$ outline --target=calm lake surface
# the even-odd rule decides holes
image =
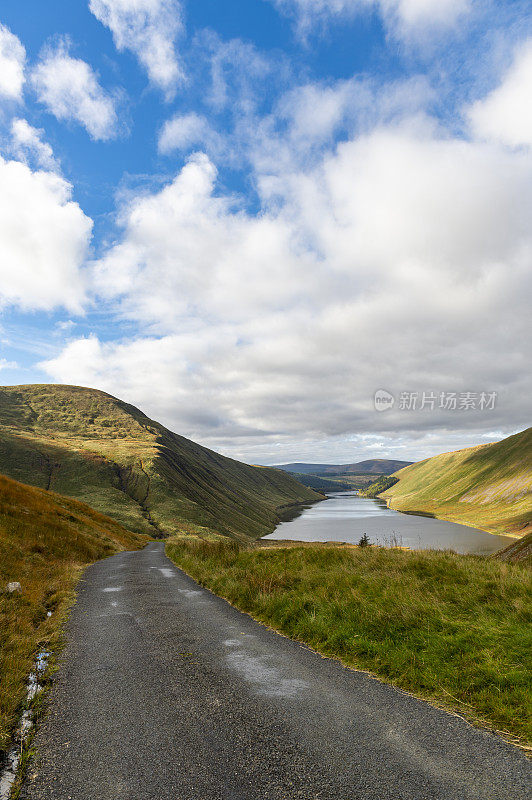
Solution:
[[[457,552],[484,555],[497,551],[513,540],[508,537],[494,535],[466,526],[422,516],[401,513],[387,508],[384,501],[362,498],[354,492],[339,492],[328,495],[328,499],[306,508],[300,515],[290,521],[282,522],[266,539],[289,539],[303,541],[339,541],[357,544],[365,532],[372,543],[387,546],[401,546],[413,549],[451,549]]]

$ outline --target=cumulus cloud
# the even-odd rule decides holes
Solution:
[[[502,83],[483,99],[477,102],[469,109],[468,114],[472,129],[477,136],[512,146],[532,146],[532,39],[528,39],[517,51],[512,65],[503,78]]]
[[[0,306],[15,305],[25,310],[41,309],[50,310],[62,306],[77,312],[81,312],[85,294],[85,289],[82,268],[91,236],[92,222],[72,199],[72,186],[56,174],[44,171],[33,171],[24,163],[0,159]]]
[[[23,161],[32,160],[40,167],[50,170],[58,170],[58,164],[53,154],[52,148],[47,142],[43,141],[44,131],[37,129],[29,124],[25,119],[16,118],[12,122],[11,132],[12,138],[12,148],[13,153],[18,159]]]
[[[134,320],[142,326],[136,340],[103,344],[96,337],[72,340],[59,356],[43,365],[55,380],[95,384],[142,406],[177,430],[225,449],[233,438],[232,452],[243,456],[264,442],[341,437],[363,431],[374,434],[437,430],[506,430],[526,424],[530,392],[529,355],[532,236],[529,221],[532,210],[532,157],[527,153],[452,137],[433,120],[420,115],[397,122],[389,120],[352,137],[305,169],[279,162],[279,171],[256,175],[261,197],[261,212],[251,215],[235,198],[217,190],[216,170],[206,155],[196,155],[164,189],[135,198],[120,210],[121,237],[94,267],[94,286],[123,319]],[[393,391],[499,391],[499,404],[492,412],[458,413],[437,408],[432,412],[389,411],[385,417],[374,410],[373,393],[380,387]]]
[[[161,154],[168,154],[174,151],[186,151],[199,146],[208,150],[219,149],[221,145],[220,138],[204,117],[195,113],[178,114],[165,122],[159,134],[158,141],[158,149]]]
[[[304,33],[317,24],[356,15],[372,9],[377,9],[382,16],[387,27],[401,37],[434,29],[448,28],[455,25],[459,18],[472,8],[472,0],[271,0],[281,11],[297,17],[300,32]]]
[[[7,27],[0,23],[0,96],[17,101],[21,98],[25,79],[24,72],[26,55],[25,48],[17,37]]]
[[[89,64],[70,55],[67,41],[63,40],[54,48],[46,48],[32,75],[32,82],[40,102],[46,106],[48,111],[61,120],[75,121],[84,126],[91,137],[96,140],[108,140],[117,134],[117,117],[114,98],[100,86],[97,76]]]
[[[169,99],[174,95],[176,84],[183,79],[184,75],[176,49],[176,40],[183,29],[181,6],[180,0],[90,0],[89,9],[100,22],[111,30],[118,51],[129,50],[133,52],[147,72],[150,82],[164,91]]]
[[[277,308],[279,286],[290,287],[294,299],[298,295],[304,274],[305,259],[292,259],[288,240],[292,234],[289,227],[266,216],[250,216],[240,210],[233,197],[215,195],[216,169],[206,155],[196,154],[172,182],[160,192],[136,199],[123,210],[120,221],[125,230],[124,240],[113,248],[95,267],[96,286],[108,297],[120,297],[123,313],[152,324],[156,319],[162,330],[173,329],[179,317],[189,314],[190,310],[207,304],[210,313],[224,320],[230,307],[240,317],[246,318],[270,307]],[[162,282],[154,294],[152,285],[154,280]],[[245,291],[245,303],[234,302]],[[133,292],[128,291],[133,283],[136,287]]]
[[[433,91],[425,77],[416,77],[382,85],[370,79],[357,77],[332,83],[310,83],[299,86],[287,92],[282,96],[271,114],[259,122],[252,120],[247,131],[251,143],[249,151],[257,173],[259,187],[274,186],[280,176],[281,192],[285,184],[284,175],[307,168],[323,159],[324,150],[336,141],[351,139],[377,127],[406,116],[424,115],[426,106],[433,100]]]

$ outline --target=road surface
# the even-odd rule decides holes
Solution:
[[[464,721],[335,662],[266,629],[193,582],[165,557],[163,543],[152,543],[140,552],[122,553],[93,565],[86,571],[68,629],[69,642],[50,697],[50,710],[35,737],[36,757],[21,795],[26,800],[361,800],[519,800],[530,799],[532,768],[522,753],[494,735],[473,729]]]

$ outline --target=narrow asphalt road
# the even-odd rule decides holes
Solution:
[[[163,543],[152,543],[140,552],[121,553],[87,569],[69,626],[69,642],[50,697],[50,709],[36,736],[36,757],[21,795],[26,800],[353,800],[530,800],[532,767],[520,752],[491,734],[475,730],[465,722],[317,654],[262,627],[194,583],[165,557]]]

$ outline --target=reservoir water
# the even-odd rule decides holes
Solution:
[[[386,546],[400,546],[412,549],[450,549],[460,553],[487,555],[500,549],[514,540],[508,537],[493,535],[477,529],[428,517],[401,513],[387,508],[385,502],[361,497],[355,492],[330,493],[327,499],[304,509],[302,513],[290,520],[280,523],[274,532],[264,539],[285,539],[303,541],[338,541],[357,544],[365,532],[371,543]]]

